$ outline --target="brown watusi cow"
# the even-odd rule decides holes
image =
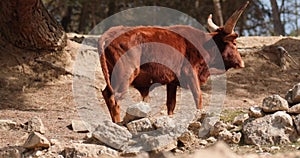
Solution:
[[[107,86],[102,92],[104,98],[110,112],[113,122],[120,122],[120,107],[118,100],[130,85],[136,88],[140,93],[143,98],[148,96],[150,86],[156,83],[167,85],[167,104],[168,116],[173,114],[176,102],[176,90],[178,86],[191,89],[197,108],[202,109],[202,93],[199,85],[205,83],[210,74],[215,74],[222,73],[231,68],[240,68],[244,67],[244,63],[240,55],[237,50],[236,41],[238,34],[233,31],[238,19],[247,6],[248,2],[230,16],[223,27],[219,27],[213,23],[210,15],[208,19],[208,25],[211,32],[210,33],[188,26],[179,25],[166,27],[146,26],[131,27],[119,26],[111,28],[103,34],[99,40],[98,50],[100,55],[100,61]]]

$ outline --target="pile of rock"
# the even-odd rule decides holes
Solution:
[[[155,151],[170,150],[176,148],[178,139],[185,139],[180,136],[185,132],[187,132],[188,125],[184,125],[177,122],[180,122],[175,118],[171,118],[168,116],[160,116],[150,117],[151,109],[148,103],[141,102],[140,103],[132,105],[127,108],[126,114],[123,120],[124,126],[120,126],[108,120],[101,122],[92,134],[93,138],[94,138],[107,145],[124,153],[135,153],[143,151]]]
[[[263,101],[261,106],[254,106],[249,108],[249,112],[241,114],[234,118],[233,122],[228,123],[218,120],[219,121],[214,121],[213,117],[206,117],[207,120],[203,122],[202,126],[206,127],[207,131],[204,136],[199,130],[199,135],[206,137],[213,137],[218,140],[222,140],[228,143],[233,143],[238,144],[243,137],[243,143],[251,145],[274,145],[285,144],[297,141],[300,135],[300,82],[291,88],[287,93],[285,99],[276,94],[265,98]]]
[[[300,82],[287,92],[285,99],[276,94],[265,98],[262,103],[262,107],[256,106],[250,108],[248,114],[250,117],[244,123],[243,128],[243,132],[246,144],[260,145],[267,144],[275,145],[280,144],[284,144],[296,141],[300,134]]]

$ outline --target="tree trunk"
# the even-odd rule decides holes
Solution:
[[[62,18],[61,23],[62,26],[66,32],[67,32],[71,31],[70,27],[71,19],[72,21],[71,17],[73,13],[73,9],[72,6],[68,6],[66,9],[66,10]]]
[[[83,2],[80,15],[79,22],[78,31],[81,33],[85,33],[87,27],[89,22],[88,23],[89,18],[89,14],[88,12],[90,8],[89,5],[89,1],[83,1]]]
[[[61,26],[48,12],[40,0],[0,0],[0,18],[2,22],[0,24],[1,36],[10,43],[17,47],[24,49],[33,50],[47,50],[51,51],[56,50],[60,50],[66,46],[66,35]]]
[[[272,8],[272,15],[273,19],[274,31],[275,35],[285,35],[284,27],[281,20],[280,19],[280,14],[277,2],[275,1],[277,0],[270,0]]]
[[[224,22],[223,21],[222,11],[221,7],[220,0],[213,0],[215,12],[217,17],[216,23],[220,25],[218,26],[223,26]]]
[[[295,21],[296,30],[295,33],[296,31],[295,36],[299,36],[299,31],[298,22],[298,18],[296,18]],[[299,17],[298,9],[295,9],[295,16],[298,17]],[[295,0],[295,8],[298,8],[298,2],[297,1],[299,0]]]

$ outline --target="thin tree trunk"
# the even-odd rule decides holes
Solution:
[[[215,12],[216,12],[217,19],[216,22],[217,23],[221,26],[224,24],[223,20],[222,11],[221,7],[220,0],[213,0]]]
[[[299,0],[295,0],[295,9],[296,7],[295,12],[295,16],[298,17],[299,16],[298,9],[298,2],[297,1]],[[296,30],[296,34],[294,35],[299,36],[299,32],[298,23],[298,18],[295,19]]]
[[[10,43],[17,47],[24,49],[33,50],[50,50],[48,51],[56,50],[60,50],[66,46],[66,35],[61,26],[48,12],[40,0],[0,0],[0,16],[1,22],[0,24],[1,36]]]
[[[65,13],[62,18],[61,23],[62,26],[66,32],[67,32],[71,31],[70,26],[71,21],[71,17],[73,13],[73,9],[72,6],[68,6],[66,9]]]
[[[88,25],[88,23],[89,17],[88,19],[89,14],[88,12],[90,9],[89,5],[89,1],[83,1],[82,8],[81,7],[81,12],[79,22],[78,31],[81,33],[83,33],[87,30],[85,30]]]
[[[274,31],[275,35],[285,35],[284,27],[281,20],[280,19],[280,14],[277,2],[275,1],[277,0],[270,0],[272,8],[273,23],[274,27]]]

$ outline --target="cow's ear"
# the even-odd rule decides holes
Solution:
[[[239,35],[236,33],[231,33],[233,34],[226,35],[223,39],[224,42],[231,42],[236,39]]]

